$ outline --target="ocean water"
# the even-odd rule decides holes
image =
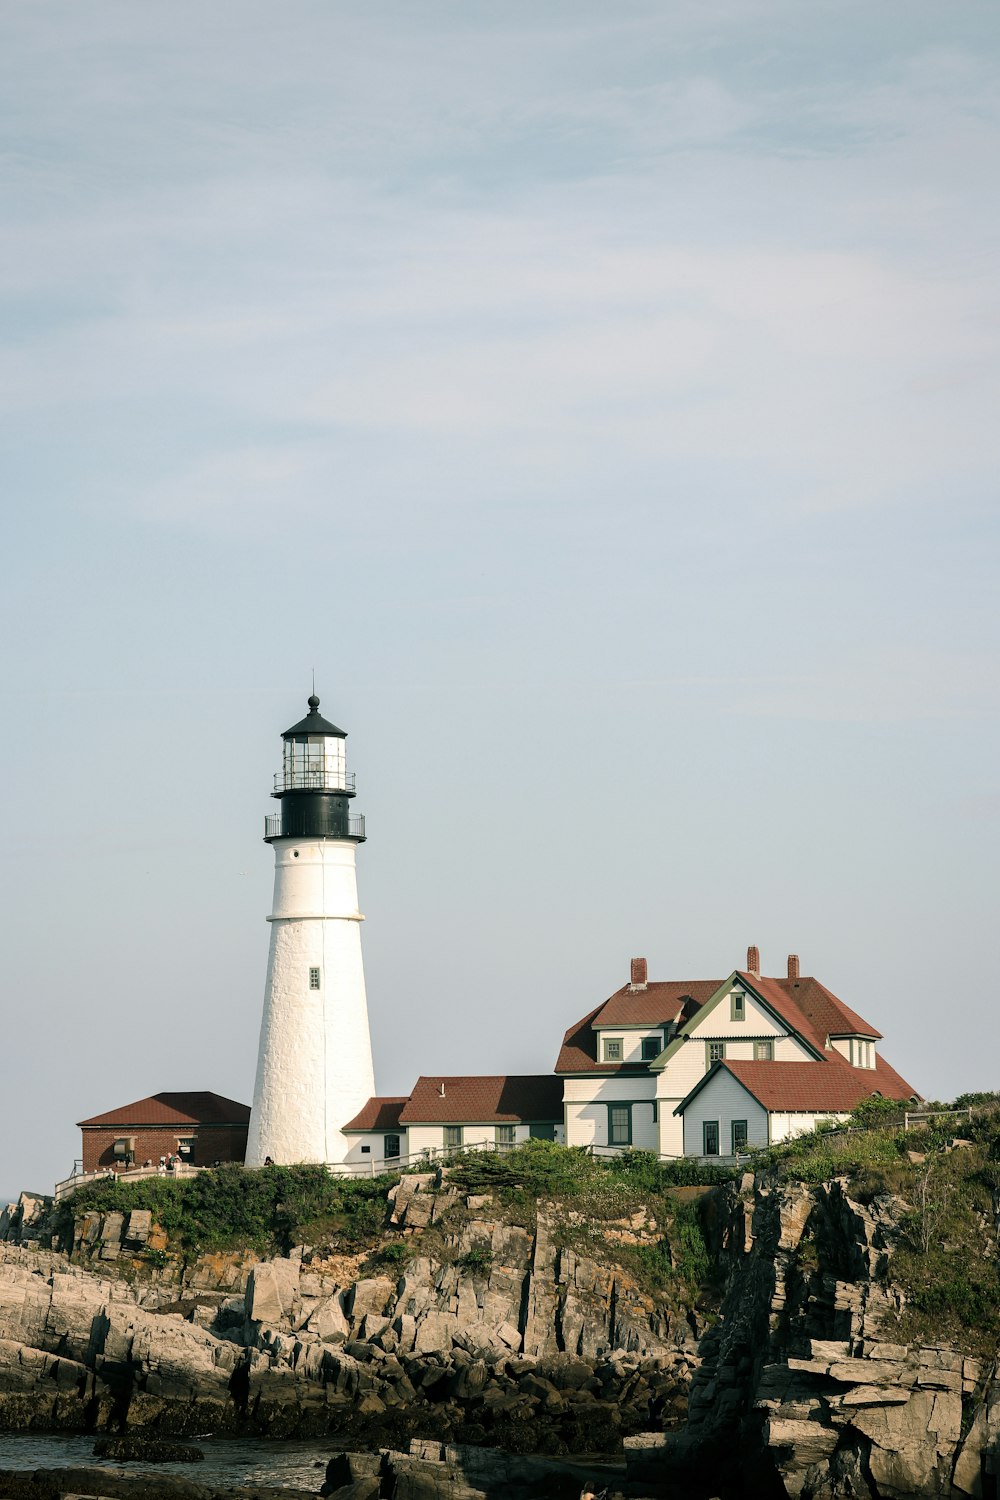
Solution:
[[[213,1437],[170,1439],[195,1445],[205,1454],[204,1462],[148,1464],[93,1457],[94,1435],[63,1434],[41,1435],[0,1433],[0,1470],[24,1470],[65,1467],[99,1467],[131,1473],[175,1473],[196,1482],[219,1483],[230,1485],[255,1484],[319,1491],[329,1458],[340,1449],[335,1441],[281,1441],[226,1439]]]

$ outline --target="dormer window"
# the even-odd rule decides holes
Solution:
[[[854,1066],[869,1069],[874,1069],[876,1064],[874,1043],[868,1039],[858,1038],[850,1038],[850,1061]]]
[[[609,1062],[621,1062],[623,1053],[623,1040],[620,1038],[605,1038],[603,1045],[603,1053],[604,1061]]]
[[[642,1038],[641,1045],[641,1057],[643,1061],[650,1061],[655,1059],[663,1048],[663,1037],[659,1034],[655,1036]]]

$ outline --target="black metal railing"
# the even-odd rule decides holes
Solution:
[[[355,773],[338,773],[331,769],[294,766],[274,774],[274,792],[294,790],[320,790],[341,791],[353,793],[355,789]]]
[[[346,835],[361,840],[366,839],[365,818],[364,814],[357,814],[348,817]],[[265,840],[277,838],[282,836],[282,819],[280,814],[267,814],[265,818]],[[296,834],[288,837],[305,837],[308,835]],[[328,833],[327,837],[336,837]]]

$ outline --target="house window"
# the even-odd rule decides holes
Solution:
[[[445,1125],[443,1143],[446,1149],[453,1149],[460,1148],[463,1143],[463,1128],[459,1125]]]
[[[731,1125],[731,1143],[733,1156],[745,1150],[747,1145],[748,1129],[747,1120],[732,1120]]]
[[[555,1128],[554,1124],[539,1123],[529,1125],[529,1137],[532,1139],[538,1139],[550,1141],[555,1141]]]
[[[371,1154],[371,1145],[361,1145],[360,1150],[361,1154]]]
[[[383,1139],[383,1156],[385,1160],[394,1160],[399,1158],[400,1154],[400,1134],[386,1134]]]
[[[195,1137],[189,1137],[187,1138],[178,1138],[177,1145],[178,1153],[186,1164],[190,1165],[194,1163],[195,1151]]]
[[[642,1038],[641,1047],[641,1056],[643,1061],[649,1061],[655,1059],[659,1054],[662,1049],[662,1036],[657,1035],[652,1037],[646,1037]]]
[[[754,1042],[754,1060],[773,1060],[774,1053],[773,1048],[773,1042],[770,1038],[766,1040],[758,1040]]]
[[[318,990],[321,988],[320,975],[320,967],[310,967],[309,972],[309,986],[310,990]]]
[[[731,1020],[735,1022],[743,1022],[745,1019],[745,995],[743,992],[735,991],[731,993]]]
[[[623,1042],[621,1038],[607,1038],[604,1042],[604,1060],[618,1062],[622,1060],[622,1056]]]
[[[515,1126],[512,1124],[503,1124],[495,1126],[495,1137],[497,1146],[513,1146],[515,1143]]]
[[[654,1099],[652,1102],[652,1119],[654,1124],[658,1122],[658,1101]]]
[[[703,1156],[719,1156],[719,1122],[715,1120],[705,1120],[703,1124]]]
[[[717,1040],[706,1042],[706,1062],[709,1067],[715,1063],[724,1060],[726,1055],[726,1045],[724,1041]]]
[[[632,1104],[608,1104],[608,1140],[610,1145],[630,1145],[632,1140]]]

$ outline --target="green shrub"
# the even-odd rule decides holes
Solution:
[[[458,1268],[469,1273],[482,1274],[488,1274],[492,1264],[492,1253],[489,1247],[484,1245],[474,1245],[454,1262]]]
[[[376,1246],[365,1263],[366,1271],[387,1270],[385,1271],[402,1270],[418,1251],[413,1240],[392,1240],[387,1243]]]
[[[851,1112],[849,1125],[865,1128],[876,1128],[897,1122],[902,1125],[906,1107],[901,1101],[889,1099],[880,1095],[873,1095],[860,1101]]]
[[[71,1212],[147,1209],[175,1246],[186,1251],[242,1248],[287,1252],[294,1244],[329,1239],[352,1249],[376,1239],[384,1222],[386,1190],[396,1177],[355,1180],[336,1179],[321,1166],[269,1166],[254,1170],[229,1165],[203,1171],[191,1179],[148,1178],[126,1181],[110,1178],[80,1190],[70,1201]]]

